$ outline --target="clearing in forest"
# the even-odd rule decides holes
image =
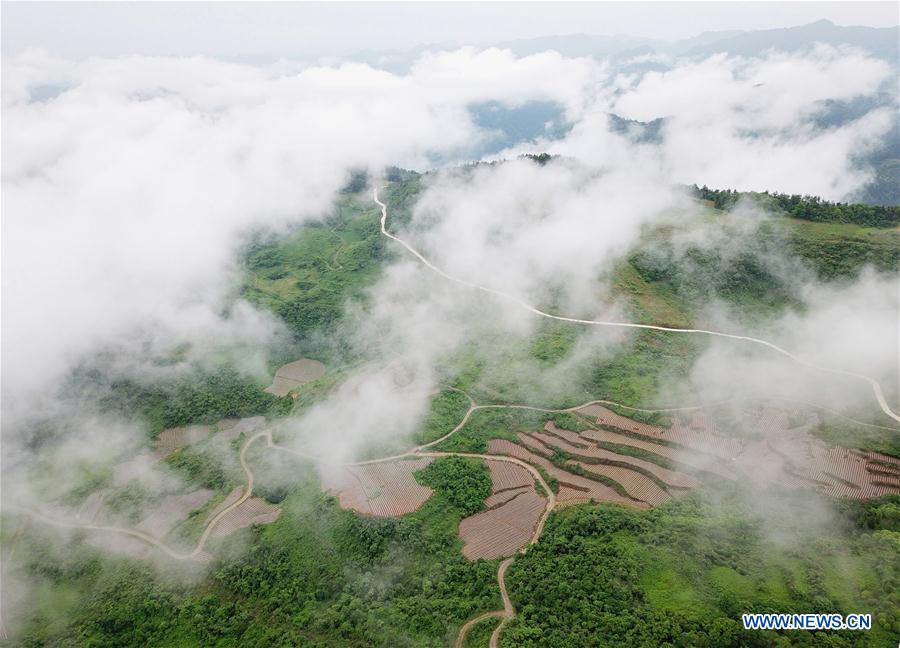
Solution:
[[[161,432],[157,438],[155,444],[156,452],[164,456],[179,448],[188,446],[203,440],[209,436],[210,431],[210,427],[205,425],[194,425],[190,426],[169,428]]]
[[[382,517],[398,516],[413,512],[423,505],[433,494],[433,490],[417,482],[413,474],[431,463],[432,458],[419,458],[353,466],[326,466],[321,468],[321,482],[323,490],[337,497],[342,508],[351,509],[364,514]]]
[[[310,359],[301,359],[284,365],[276,371],[272,384],[264,390],[277,396],[284,396],[306,383],[313,381],[325,374],[325,367],[321,362]]]

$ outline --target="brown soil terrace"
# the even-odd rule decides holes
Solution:
[[[371,515],[395,516],[418,509],[432,493],[411,476],[435,457],[460,456],[483,459],[491,470],[492,492],[483,511],[460,522],[463,553],[471,559],[511,556],[537,542],[549,515],[556,506],[589,501],[603,501],[643,509],[660,504],[710,479],[734,479],[741,475],[761,485],[772,483],[817,489],[835,497],[867,498],[886,493],[900,493],[900,461],[884,455],[826,447],[809,434],[810,425],[788,429],[786,412],[771,407],[747,414],[757,422],[757,436],[750,441],[724,436],[699,407],[639,411],[678,413],[669,429],[634,422],[603,407],[606,401],[594,401],[562,411],[519,405],[478,405],[469,397],[471,405],[458,425],[442,437],[398,455],[344,465],[323,473],[323,488],[337,496],[341,505]],[[170,548],[155,534],[159,528],[124,528],[97,524],[96,500],[82,507],[86,521],[64,522],[30,510],[32,518],[59,526],[121,534],[156,547],[174,559],[210,560],[205,548],[210,535],[223,535],[247,523],[273,521],[281,510],[253,497],[254,476],[245,459],[249,446],[263,438],[268,448],[287,452],[330,466],[326,460],[273,443],[271,424],[252,435],[240,448],[240,461],[248,480],[246,486],[232,492],[212,514],[194,549],[183,553]],[[472,414],[478,409],[524,409],[550,413],[569,412],[592,420],[591,427],[579,434],[547,425],[543,432],[516,434],[516,441],[490,439],[487,454],[430,451],[465,426]],[[313,361],[299,361],[280,369],[269,391],[288,393],[296,386],[320,376],[325,369]],[[456,645],[461,646],[471,625],[492,615],[503,619],[491,636],[490,647],[496,647],[505,622],[515,614],[505,586],[505,571],[514,558],[509,557],[499,564],[498,580],[505,609],[483,613],[461,626]],[[677,329],[647,325],[579,320],[546,314],[514,298],[516,302],[538,315],[569,322],[715,335],[762,344],[809,365],[766,341],[715,332]],[[401,243],[433,271],[453,281],[507,298],[504,294],[453,278],[428,262],[419,252],[385,230],[386,206],[376,199],[382,210],[382,234]],[[157,450],[167,451],[200,439],[200,431],[184,428],[162,437]],[[655,458],[670,467],[601,447],[601,443],[627,447]],[[887,406],[877,383],[868,377],[851,374],[869,381],[885,414],[900,420]],[[536,467],[557,480],[559,493],[553,492]],[[168,514],[159,517],[168,524]]]
[[[561,411],[514,405],[478,405],[472,402],[460,423],[444,437],[392,457],[336,466],[323,462],[322,487],[337,497],[341,506],[372,516],[397,516],[417,510],[433,493],[412,476],[438,456],[463,456],[484,459],[491,473],[492,492],[485,502],[485,510],[461,521],[459,529],[464,555],[470,559],[506,558],[497,574],[505,604],[504,610],[485,613],[466,623],[460,630],[458,646],[474,623],[494,615],[506,620],[515,613],[506,593],[503,573],[515,554],[538,541],[549,513],[557,506],[594,500],[647,509],[695,488],[708,479],[745,477],[761,485],[776,483],[791,487],[815,488],[834,497],[868,498],[888,493],[900,493],[900,460],[886,455],[825,446],[809,434],[816,421],[790,429],[786,410],[769,407],[745,410],[747,419],[755,422],[757,435],[751,441],[722,436],[714,421],[695,408],[692,414],[675,415],[670,429],[641,424],[614,413],[595,402]],[[144,546],[154,546],[173,558],[206,562],[212,558],[205,548],[210,537],[222,537],[248,525],[273,522],[281,509],[253,496],[254,475],[246,461],[247,449],[258,440],[265,439],[267,447],[315,460],[320,458],[273,443],[271,423],[244,442],[239,457],[247,478],[247,486],[234,489],[210,515],[195,549],[183,553],[167,546],[162,538],[182,519],[210,500],[212,492],[203,490],[167,498],[133,529],[103,524],[103,491],[87,497],[70,523],[32,510],[32,517],[53,525],[106,532],[96,540],[107,547],[129,547],[137,556]],[[579,433],[562,429],[548,421],[541,432],[517,433],[515,442],[500,438],[488,441],[488,454],[433,451],[429,449],[463,428],[475,410],[500,408],[572,413],[592,417],[591,427]],[[640,450],[672,466],[668,469],[655,462],[601,448],[601,442]],[[186,428],[165,436],[165,447],[199,438],[200,431],[185,433]],[[216,427],[224,431],[259,429],[260,420],[245,420],[232,424],[229,420]],[[536,467],[557,480],[558,494],[552,491]],[[109,532],[127,536],[131,543],[110,543]],[[491,637],[491,645],[497,645],[503,621]]]
[[[282,366],[276,371],[272,384],[264,390],[277,396],[284,396],[305,384],[321,377],[325,372],[325,366],[319,361],[308,359],[301,359]]]
[[[463,554],[471,560],[480,559],[493,559],[512,555],[527,545],[546,506],[546,500],[538,494],[534,484],[534,479],[525,468],[505,462],[487,460],[492,482],[492,493],[485,501],[485,510],[462,520],[459,527],[459,536],[464,541]]]
[[[431,489],[418,483],[413,476],[415,472],[424,468],[434,460],[429,458],[400,460],[357,466],[325,466],[320,469],[323,490],[337,497],[342,508],[351,509],[363,514],[385,517],[398,516],[413,512],[423,505],[434,494]]]

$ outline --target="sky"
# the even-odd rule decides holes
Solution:
[[[4,2],[2,8],[2,53],[11,54],[33,46],[66,57],[137,55],[204,55],[243,60],[298,59],[349,55],[362,50],[408,49],[423,44],[443,43],[478,44],[541,36],[578,33],[609,35],[622,34],[665,40],[687,38],[705,31],[790,27],[826,19],[842,25],[881,27],[898,25],[897,6],[892,2],[743,2],[687,3],[662,2],[558,3],[197,3],[44,3]]]

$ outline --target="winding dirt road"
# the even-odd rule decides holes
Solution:
[[[151,535],[136,529],[126,527],[95,525],[72,523],[52,518],[34,510],[22,511],[31,517],[50,525],[66,528],[74,528],[97,531],[119,533],[137,538],[159,549],[172,558],[179,560],[194,559],[202,553],[210,535],[220,520],[226,515],[239,506],[252,496],[254,481],[254,476],[246,461],[246,453],[249,448],[257,439],[267,438],[269,447],[272,445],[271,430],[266,430],[258,433],[246,441],[242,447],[239,456],[241,465],[247,477],[247,484],[241,497],[233,503],[218,513],[208,524],[202,533],[195,548],[188,552],[180,552],[171,548],[159,539]]]
[[[377,186],[373,192],[374,201],[381,207],[381,231],[383,235],[399,243],[431,270],[444,278],[457,284],[497,296],[511,302],[536,315],[554,320],[586,325],[653,330],[667,332],[689,334],[699,334],[748,342],[769,348],[787,357],[804,366],[820,371],[854,378],[868,382],[882,411],[894,420],[900,422],[900,415],[891,410],[883,394],[880,384],[869,376],[840,369],[822,366],[803,359],[772,343],[762,339],[710,330],[677,328],[635,323],[573,318],[551,314],[541,310],[514,295],[453,276],[433,264],[406,241],[392,234],[386,229],[387,205],[379,200]]]
[[[381,230],[383,235],[401,244],[431,270],[450,281],[506,299],[539,316],[579,324],[657,330],[666,332],[702,334],[750,342],[770,348],[806,366],[822,371],[861,379],[869,383],[883,412],[898,422],[900,417],[888,407],[878,383],[868,376],[821,366],[806,361],[767,341],[749,337],[699,329],[683,329],[625,322],[614,322],[563,317],[541,311],[515,296],[454,277],[435,266],[409,244],[386,230],[387,206],[379,200],[376,187],[373,200],[381,207]],[[606,400],[594,400],[570,408],[551,409],[525,405],[478,405],[469,394],[462,392],[469,400],[470,406],[460,422],[446,434],[434,440],[393,456],[343,464],[349,466],[355,466],[386,462],[417,456],[435,457],[460,456],[513,463],[526,469],[543,488],[547,496],[547,504],[528,545],[518,552],[524,553],[539,540],[549,515],[556,506],[556,497],[537,469],[525,462],[510,456],[455,452],[427,451],[450,438],[465,426],[474,412],[483,409],[519,409],[553,413],[572,412],[592,404],[614,405],[634,411],[660,413],[697,410],[707,406],[698,406],[650,410],[632,407]],[[188,552],[176,551],[157,538],[136,529],[122,527],[78,524],[53,519],[35,510],[21,511],[42,522],[57,526],[123,534],[137,538],[159,549],[173,559],[181,560],[197,558],[201,554],[214,528],[225,516],[250,498],[254,488],[254,474],[245,460],[249,446],[264,437],[268,448],[285,452],[310,460],[331,463],[320,457],[275,444],[271,433],[278,425],[273,425],[247,440],[241,448],[239,458],[247,479],[247,484],[240,498],[217,514],[204,529],[194,549]],[[515,609],[508,595],[504,574],[515,558],[510,556],[499,564],[497,579],[505,609],[483,613],[466,622],[460,629],[456,643],[457,648],[461,648],[469,629],[486,618],[499,616],[502,620],[490,637],[490,648],[497,648],[503,627],[515,614]],[[838,415],[862,425],[885,427],[860,422],[818,405],[806,403]]]

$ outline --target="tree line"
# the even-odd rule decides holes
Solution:
[[[742,192],[730,189],[711,189],[706,186],[691,185],[690,190],[694,197],[712,202],[717,209],[730,210],[742,199],[746,199],[768,210],[795,218],[817,222],[848,223],[871,227],[894,227],[900,224],[900,207],[854,203],[831,202],[816,196],[762,192]]]

